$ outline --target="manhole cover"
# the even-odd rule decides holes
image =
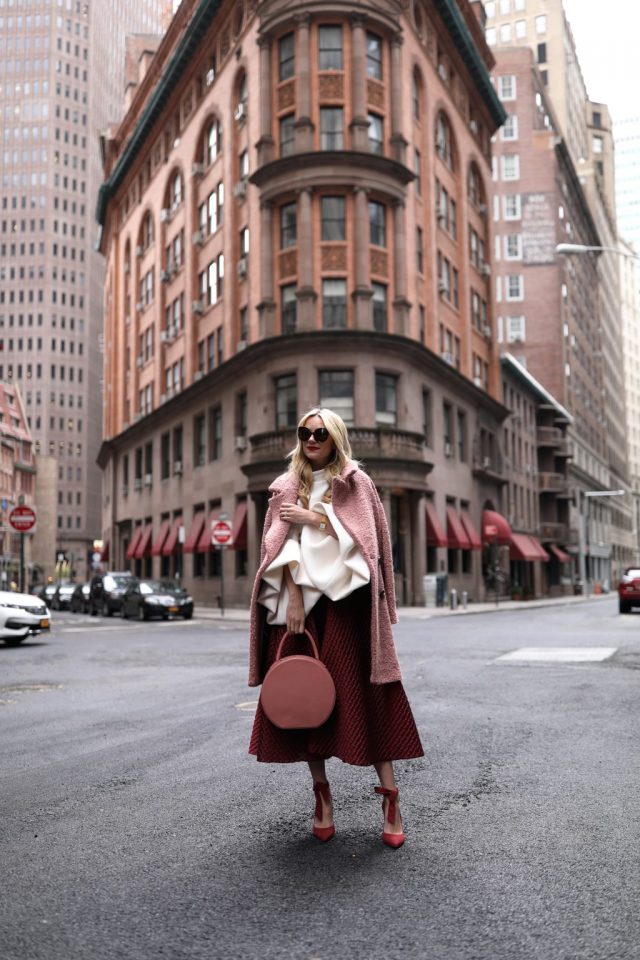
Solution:
[[[617,652],[616,647],[528,647],[515,650],[496,658],[495,663],[570,663],[601,662],[609,658]]]

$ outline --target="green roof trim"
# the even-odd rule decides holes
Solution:
[[[99,188],[96,212],[96,220],[102,226],[105,221],[108,202],[121,184],[136,155],[146,140],[173,91],[183,71],[196,52],[201,40],[221,6],[223,0],[201,0],[200,4],[188,25],[176,49],[141,115],[133,133],[109,178]]]
[[[469,70],[472,77],[476,82],[486,104],[497,126],[501,126],[507,120],[507,115],[490,80],[489,73],[482,59],[460,12],[457,5],[456,0],[435,0],[435,5],[458,48]]]

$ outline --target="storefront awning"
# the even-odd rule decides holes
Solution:
[[[208,518],[203,526],[196,550],[197,553],[210,552],[212,549],[211,530],[214,522],[216,522],[222,509],[220,506],[211,511]]]
[[[199,511],[194,515],[189,532],[188,536],[184,544],[183,553],[195,552],[202,533],[205,522],[205,511]]]
[[[141,559],[149,554],[152,538],[152,524],[146,525],[140,538],[134,554],[135,559]]]
[[[101,552],[100,557],[101,562],[109,562],[109,555],[110,541],[106,540],[103,547]]]
[[[534,548],[538,554],[538,559],[544,562],[549,562],[549,556],[545,549],[542,546],[540,542],[537,538],[533,536],[529,536],[529,540],[530,540]]]
[[[441,526],[433,501],[426,499],[427,544],[431,547],[448,547],[448,540]]]
[[[483,517],[482,525],[483,533],[483,540],[488,543],[502,545],[510,545],[512,538],[512,534],[510,526],[507,520],[502,515],[495,511],[491,510],[483,510]]]
[[[247,500],[242,500],[238,502],[235,510],[232,525],[232,541],[231,545],[232,549],[247,550]]]
[[[173,524],[162,548],[161,555],[164,556],[170,556],[175,552],[178,542],[180,529],[183,522],[183,516],[179,516],[174,519]]]
[[[471,543],[465,531],[460,519],[453,506],[446,506],[448,547],[451,549],[460,549],[467,550],[471,549]]]
[[[549,546],[549,549],[553,555],[557,558],[559,562],[564,564],[571,563],[571,556],[555,544],[551,543]]]
[[[539,554],[530,537],[524,534],[513,533],[510,548],[510,559],[517,561],[534,562],[540,559]]]
[[[157,537],[152,546],[151,551],[151,556],[157,556],[161,555],[163,546],[169,533],[170,527],[171,525],[170,520],[167,519],[162,522]]]
[[[134,558],[139,543],[143,533],[143,528],[141,524],[135,529],[133,537],[126,552],[126,558],[130,560]]]
[[[482,541],[474,525],[468,510],[461,510],[460,514],[460,518],[464,529],[470,542],[472,549],[482,549]]]

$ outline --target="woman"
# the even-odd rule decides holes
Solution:
[[[389,847],[399,847],[405,842],[392,761],[423,756],[422,747],[403,687],[390,624],[397,622],[390,540],[384,511],[372,480],[353,462],[346,425],[336,413],[324,408],[314,408],[301,418],[289,470],[274,481],[263,533],[261,560],[252,595],[249,686],[260,685],[285,632],[298,635],[308,628],[336,685],[336,706],[330,718],[319,729],[295,731],[278,729],[268,720],[259,702],[249,749],[262,762],[308,762],[316,801],[313,835],[327,841],[335,834],[332,800],[324,763],[332,755],[357,766],[374,765],[381,783],[374,791],[383,795],[384,825],[382,839]]]

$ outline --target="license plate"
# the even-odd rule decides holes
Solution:
[[[169,608],[169,612],[172,613],[176,613],[178,612],[178,608],[177,606],[173,606]]]
[[[50,625],[49,619],[45,618],[40,620],[40,627],[43,628],[48,628]]]

